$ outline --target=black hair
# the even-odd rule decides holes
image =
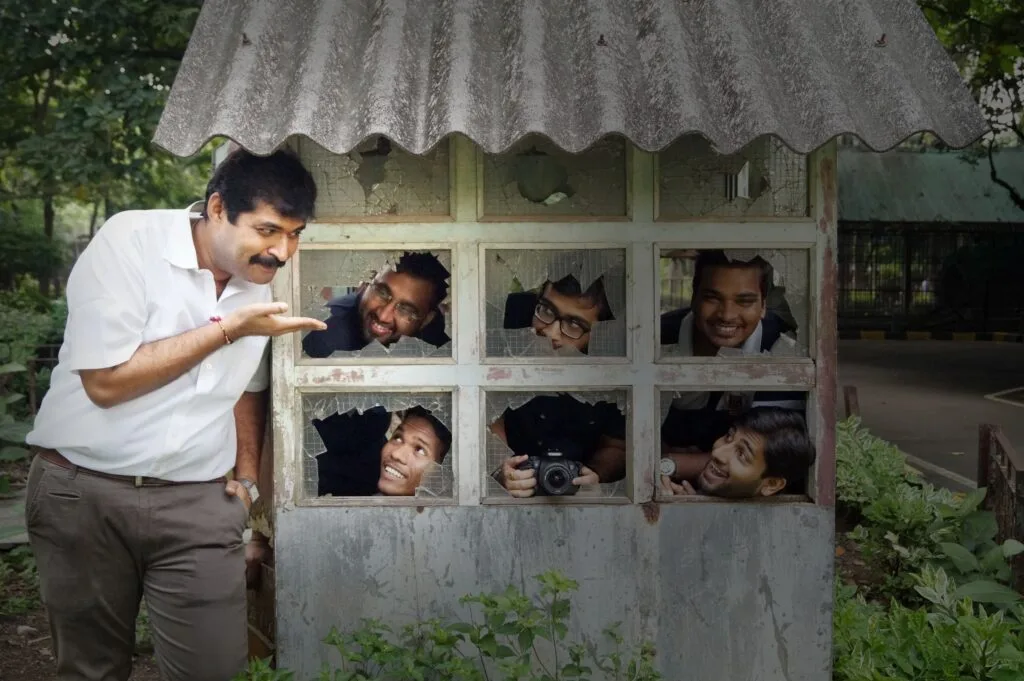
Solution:
[[[431,301],[431,309],[437,309],[441,302],[446,298],[448,291],[448,286],[446,279],[450,277],[449,271],[443,266],[435,255],[429,252],[405,252],[397,262],[394,269],[395,273],[403,273],[416,278],[428,281],[433,285],[433,293]]]
[[[428,410],[420,406],[416,405],[405,411],[402,417],[403,421],[411,416],[421,418],[426,421],[432,428],[442,447],[439,457],[438,463],[442,463],[451,447],[452,439],[452,434],[448,428]]]
[[[780,477],[786,480],[786,489],[794,490],[805,481],[808,472],[815,459],[815,449],[808,432],[804,416],[798,411],[776,407],[754,407],[737,417],[733,424],[733,428],[749,430],[764,437],[764,457],[766,465],[763,477]]]
[[[704,249],[699,251],[695,264],[695,268],[693,280],[693,293],[695,300],[702,281],[704,272],[709,269],[719,267],[739,269],[756,269],[758,274],[760,291],[763,301],[767,299],[771,278],[771,268],[768,262],[759,256],[750,261],[730,260],[722,249]]]
[[[225,206],[228,220],[234,224],[240,214],[255,210],[259,201],[265,202],[281,215],[285,217],[307,221],[313,217],[317,194],[316,184],[312,176],[293,152],[281,149],[268,156],[258,156],[240,148],[229,154],[216,169],[206,188],[206,202],[215,193],[219,194]],[[203,217],[208,217],[204,203]]]
[[[542,294],[546,285],[550,284],[553,290],[563,295],[582,298],[587,302],[589,307],[598,306],[598,321],[606,321],[614,319],[607,299],[603,282],[603,276],[599,277],[584,291],[578,280],[572,275],[567,275],[561,279],[553,282],[549,279],[541,289]]]

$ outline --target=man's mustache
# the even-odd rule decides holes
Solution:
[[[270,267],[279,268],[283,267],[286,263],[271,255],[267,256],[256,255],[250,258],[250,264],[260,265],[266,267]]]

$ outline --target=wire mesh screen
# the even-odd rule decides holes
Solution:
[[[451,214],[449,173],[450,165],[448,141],[442,141],[433,150],[422,156],[409,154],[394,146],[385,137],[375,136],[347,154],[334,154],[308,140],[300,140],[299,155],[313,176],[318,188],[316,214],[319,221],[327,221],[331,218],[378,218],[382,216],[446,216]]]
[[[716,153],[709,142],[701,135],[687,135],[658,155],[659,219],[684,219],[702,217],[800,217],[808,215],[807,156],[793,153],[776,137],[762,136],[735,154],[723,155]]]
[[[838,259],[839,317],[843,325],[900,323],[911,329],[938,331],[1017,332],[1024,330],[1024,284],[1019,275],[1019,264],[1024,257],[1024,229],[1011,226],[967,226],[947,225],[940,228],[921,225],[880,226],[844,224],[840,228],[838,238]]]
[[[549,215],[623,217],[627,215],[627,185],[626,146],[621,138],[606,138],[582,153],[571,154],[560,149],[543,137],[529,136],[512,146],[508,152],[496,155],[485,154],[483,158],[482,197],[484,216],[534,216]]]
[[[485,253],[486,301],[485,317],[487,357],[545,357],[560,356],[621,357],[626,355],[626,255],[624,249],[558,250],[494,249]],[[538,303],[543,303],[556,318],[537,315]]]
[[[302,400],[303,417],[302,458],[304,493],[307,498],[318,497],[320,485],[317,457],[329,451],[313,422],[314,418],[322,420],[337,414],[352,416],[343,428],[335,433],[338,442],[332,441],[331,453],[343,475],[358,476],[360,466],[371,469],[373,474],[368,476],[371,485],[357,484],[353,486],[367,489],[362,496],[380,494],[373,486],[372,479],[380,469],[380,458],[372,458],[376,444],[368,451],[368,443],[389,440],[401,423],[405,411],[418,406],[426,410],[446,428],[449,434],[454,433],[452,417],[452,398],[450,393],[415,393],[369,392],[304,394]],[[454,486],[453,462],[458,455],[456,442],[452,439],[450,448],[440,464],[431,462],[424,469],[413,496],[452,498]],[[360,418],[376,408],[383,408],[387,413],[386,422],[380,432],[366,433],[365,428],[378,426]]]
[[[765,301],[768,315],[761,323],[762,335],[770,325],[782,329],[783,337],[771,348],[771,354],[777,356],[806,355],[808,351],[809,289],[809,252],[801,249],[767,249],[755,250],[727,249],[723,251],[704,251],[707,261],[743,264],[740,268],[720,267],[725,285],[730,286],[731,273],[735,272],[749,282],[751,288],[761,294],[757,284],[762,267],[767,276],[767,294]],[[698,258],[703,251],[693,249],[663,249],[660,254],[660,313],[662,317],[661,332],[670,334],[660,339],[661,356],[690,356],[692,351],[693,326],[696,314],[688,314],[693,296],[693,283]],[[742,327],[737,337],[729,341],[719,354],[725,356],[736,351],[731,347],[747,341],[756,330],[757,320],[751,319],[752,323]],[[718,320],[729,324],[732,318]],[[713,311],[709,314],[717,317],[720,313]],[[709,275],[704,275],[705,282],[709,281]],[[708,264],[709,270],[716,265]]]
[[[310,356],[401,358],[450,357],[452,325],[450,281],[451,251],[415,252],[414,258],[407,258],[407,251],[320,249],[306,249],[300,251],[300,315],[328,320],[329,330],[309,332],[302,339],[303,354]],[[390,333],[381,338],[369,325],[373,318],[390,328]],[[417,308],[420,319],[403,318],[401,310],[407,303]],[[384,294],[393,296],[391,301],[375,293],[374,280],[390,286]],[[432,306],[432,295],[435,290],[447,293],[437,306]],[[409,273],[398,280],[392,279],[396,268]]]
[[[628,390],[585,391],[566,392],[486,391],[485,396],[485,414],[487,426],[485,436],[485,496],[503,498],[511,496],[500,481],[502,465],[513,455],[542,455],[555,448],[565,456],[587,463],[597,447],[607,445],[607,440],[600,440],[602,435],[617,441],[622,447],[623,465],[628,465],[629,458],[625,435],[628,431]],[[596,497],[626,496],[625,478],[582,487],[571,497],[583,500]]]

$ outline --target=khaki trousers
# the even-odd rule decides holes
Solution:
[[[223,483],[199,483],[146,486],[100,477],[76,467],[66,468],[36,456],[32,463],[27,487],[26,520],[30,543],[37,560],[43,599],[49,618],[59,681],[127,681],[131,673],[136,621],[141,597],[145,595],[158,666],[164,681],[227,681],[247,666],[247,649],[244,547],[241,538],[249,516],[241,499],[225,494]]]

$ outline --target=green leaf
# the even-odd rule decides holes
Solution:
[[[999,605],[1007,605],[1021,600],[1021,595],[1012,589],[996,582],[985,580],[978,580],[961,585],[953,594],[956,599],[968,598],[978,603],[989,603]]]
[[[0,365],[0,375],[7,374],[23,372],[27,371],[27,368],[23,365],[15,362],[11,362],[6,364]]]
[[[0,440],[10,442],[20,443],[24,442],[27,435],[32,429],[32,425],[26,423],[14,422],[0,425]]]
[[[21,447],[13,446],[4,446],[0,448],[0,461],[9,461],[7,462],[18,461],[27,458],[30,454],[29,450]]]
[[[974,511],[979,508],[985,497],[987,490],[984,486],[970,491],[964,498],[960,505],[961,509],[965,511]]]
[[[1003,556],[1007,558],[1013,557],[1024,552],[1024,543],[1012,538],[1006,540],[1001,547]]]
[[[962,573],[968,573],[976,571],[980,569],[979,563],[976,557],[968,550],[961,545],[947,542],[943,542],[939,544],[940,550],[951,560],[956,568]]]

